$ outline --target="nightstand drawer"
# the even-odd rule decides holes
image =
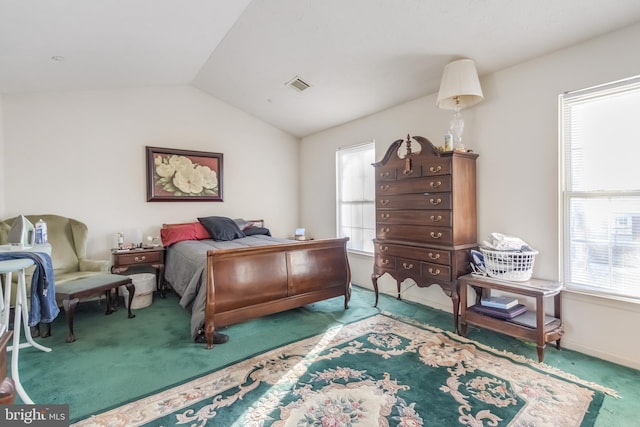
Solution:
[[[116,259],[114,264],[121,266],[130,265],[142,264],[159,263],[163,263],[163,251],[143,251],[137,252],[133,251],[130,253],[126,253],[116,254],[115,257]]]

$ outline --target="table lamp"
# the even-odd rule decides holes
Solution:
[[[462,136],[464,129],[464,121],[460,111],[471,106],[476,104],[484,99],[477,72],[474,61],[470,59],[461,59],[449,63],[445,66],[437,99],[436,106],[441,109],[454,110],[454,114],[450,124],[450,130],[454,139],[454,150],[465,151],[465,147],[462,143]]]

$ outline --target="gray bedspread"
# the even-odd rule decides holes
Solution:
[[[206,273],[207,251],[217,249],[229,249],[287,243],[292,243],[292,240],[264,235],[255,235],[228,241],[216,241],[212,240],[186,241],[179,242],[167,248],[165,263],[165,279],[173,289],[180,296],[180,305],[191,312],[191,322],[190,327],[192,339],[196,338],[204,324],[204,311],[206,300]]]

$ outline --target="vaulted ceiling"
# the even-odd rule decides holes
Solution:
[[[480,76],[640,21],[640,0],[629,0],[201,0],[0,0],[0,93],[9,94],[36,92],[124,88],[147,86],[191,84],[205,92],[294,135],[305,136],[437,91],[444,65],[461,57],[475,59]],[[297,77],[311,86],[300,92],[286,84]]]

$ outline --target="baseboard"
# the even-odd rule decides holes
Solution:
[[[593,357],[609,362],[628,367],[633,369],[640,370],[640,361],[631,359],[622,358],[618,355],[611,353],[601,351],[601,350],[585,346],[563,337],[561,341],[561,348],[563,348],[581,353]]]

